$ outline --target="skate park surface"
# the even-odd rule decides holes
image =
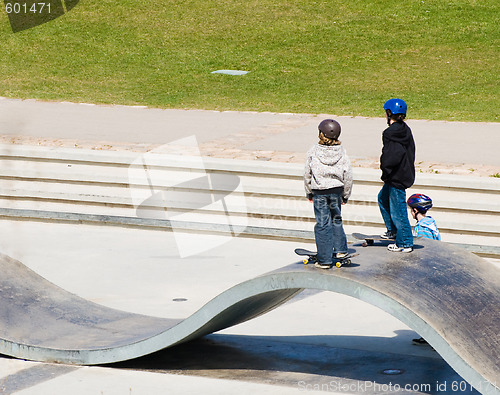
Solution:
[[[310,290],[304,292],[282,306],[258,318],[139,360],[106,366],[88,367],[28,362],[4,357],[0,363],[3,389],[5,393],[146,393],[210,393],[281,393],[314,392],[378,393],[387,392],[388,382],[415,385],[413,392],[475,392],[428,346],[413,346],[410,339],[420,336],[404,324],[378,308],[345,295]],[[183,318],[193,313],[211,299],[235,285],[268,272],[300,261],[293,251],[296,247],[312,248],[310,243],[235,237],[222,246],[189,258],[179,258],[171,233],[148,230],[73,224],[5,220],[1,221],[2,253],[17,259],[43,277],[64,289],[92,302],[129,312],[167,318]],[[71,138],[85,142],[120,141],[120,135],[70,136],[45,134],[37,137],[26,121],[23,127],[25,139],[36,138],[67,144]],[[298,116],[278,114],[245,114],[242,122],[251,123],[262,115],[260,127],[265,129],[267,123],[285,122],[288,126],[306,121],[312,129],[317,120],[312,116]],[[274,152],[272,142],[256,139],[246,152],[269,155],[289,149],[281,146]],[[212,141],[237,132],[205,119],[220,135],[212,137]],[[180,111],[178,116],[196,123],[196,114],[206,118],[208,113]],[[391,376],[380,373],[387,369],[404,371],[403,375]],[[200,133],[201,145],[211,141],[207,134]],[[305,140],[314,142],[314,134],[296,145],[304,149]],[[419,384],[432,384],[432,391],[425,387],[417,388]],[[242,125],[241,121],[230,121],[228,125]],[[359,152],[358,158],[369,157],[367,153]],[[123,138],[125,143],[137,144],[129,138]],[[489,163],[485,157],[484,163],[496,167],[494,160]],[[181,127],[173,123],[177,132]],[[239,113],[231,114],[237,120]],[[254,144],[261,144],[257,151]],[[213,113],[217,117],[226,115]]]

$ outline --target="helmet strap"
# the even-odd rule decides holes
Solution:
[[[417,220],[418,221],[420,216],[420,220],[421,219],[426,217],[426,213],[424,212],[419,211],[421,210],[416,209],[416,212],[415,217]]]
[[[387,123],[390,127],[391,124],[391,118],[392,114],[391,110],[387,109],[386,111],[386,115]]]

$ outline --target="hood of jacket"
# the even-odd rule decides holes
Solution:
[[[329,146],[318,144],[312,147],[314,154],[314,158],[323,164],[328,166],[332,166],[338,163],[342,158],[344,154],[344,148],[340,145]]]
[[[385,130],[383,134],[383,138],[388,140],[400,143],[406,146],[411,142],[412,136],[411,130],[406,123],[402,122],[394,122]]]
[[[421,226],[429,229],[434,233],[439,233],[439,231],[437,227],[437,225],[433,218],[429,216],[425,216],[427,217],[422,218],[417,224]]]

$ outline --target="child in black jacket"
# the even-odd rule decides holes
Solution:
[[[390,99],[384,105],[387,120],[389,127],[383,131],[383,146],[380,164],[384,185],[378,196],[379,208],[388,231],[381,236],[388,239],[395,239],[395,244],[389,244],[388,249],[395,252],[413,252],[413,238],[406,207],[406,189],[413,185],[415,178],[415,145],[411,129],[404,121],[408,107],[402,99]]]

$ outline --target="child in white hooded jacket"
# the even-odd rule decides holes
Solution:
[[[333,263],[333,257],[334,251],[338,259],[347,256],[347,241],[343,226],[341,214],[341,205],[346,203],[351,195],[353,179],[350,161],[338,138],[341,132],[341,126],[336,120],[326,119],[319,124],[319,142],[308,151],[306,158],[304,177],[304,183],[306,194],[309,200],[313,202],[316,221],[315,230],[315,236],[318,255],[317,267],[330,268]]]

